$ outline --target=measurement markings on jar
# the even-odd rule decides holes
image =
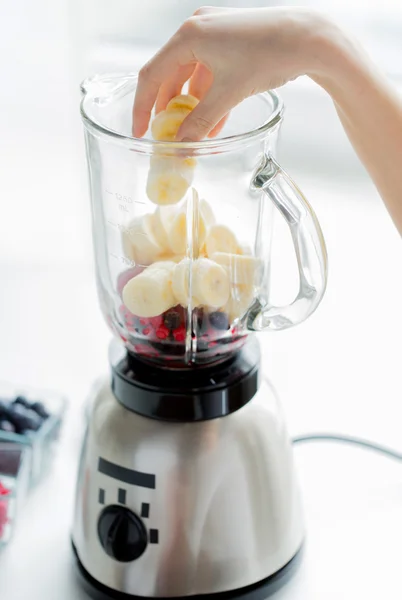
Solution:
[[[110,252],[109,255],[113,258],[122,263],[129,266],[135,266],[135,262],[129,259],[124,256],[118,255]]]
[[[117,229],[121,232],[126,232],[127,230],[127,226],[119,223],[115,223],[115,222],[108,219],[107,222],[109,225]]]

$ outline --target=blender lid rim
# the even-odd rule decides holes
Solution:
[[[227,149],[230,146],[240,142],[260,137],[273,128],[282,120],[284,109],[284,104],[280,95],[274,90],[269,90],[257,94],[265,99],[270,98],[273,103],[273,109],[268,119],[259,126],[246,132],[217,139],[206,139],[196,142],[160,141],[147,138],[137,138],[120,133],[103,125],[89,115],[84,105],[87,100],[92,99],[99,98],[99,94],[95,95],[90,92],[90,87],[85,87],[85,82],[89,80],[85,80],[81,84],[82,99],[80,105],[80,111],[82,119],[86,128],[90,130],[94,130],[112,139],[116,142],[130,147],[144,150],[149,149],[160,149],[203,150],[215,150],[221,148]],[[134,85],[138,78],[137,74],[128,74],[127,77]],[[127,89],[127,85],[121,85],[121,89]],[[121,74],[114,75],[121,77]]]

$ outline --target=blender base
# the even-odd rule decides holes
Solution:
[[[157,600],[182,600],[187,597],[191,600],[221,600],[266,600],[288,583],[296,572],[301,563],[303,551],[303,544],[293,558],[280,570],[267,578],[249,586],[239,589],[216,593],[176,597],[157,597]],[[125,593],[114,590],[100,583],[89,574],[82,564],[75,549],[74,542],[72,546],[78,569],[81,583],[86,592],[95,600],[150,600],[150,597],[139,596]]]

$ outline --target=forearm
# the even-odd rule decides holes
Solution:
[[[358,155],[372,178],[400,233],[402,234],[402,99],[386,79],[366,55],[359,45],[336,29],[328,33],[325,42],[323,36],[317,47],[317,72],[311,77],[330,94],[345,130]]]

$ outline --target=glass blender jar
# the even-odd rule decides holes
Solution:
[[[97,76],[83,82],[81,112],[84,125],[90,182],[97,285],[102,311],[110,328],[126,347],[130,355],[161,367],[179,368],[218,364],[235,354],[242,347],[249,332],[286,329],[303,321],[317,308],[325,291],[327,278],[327,256],[321,229],[313,210],[298,188],[274,158],[277,139],[283,116],[283,105],[276,92],[267,92],[247,99],[234,109],[219,136],[196,143],[154,141],[149,131],[141,140],[132,137],[132,107],[137,78],[135,74]],[[296,254],[299,276],[299,290],[293,302],[285,306],[273,306],[270,302],[271,243],[274,208],[279,211],[289,226]],[[180,189],[173,203],[154,204],[155,165],[159,160],[169,177],[178,173]]]

